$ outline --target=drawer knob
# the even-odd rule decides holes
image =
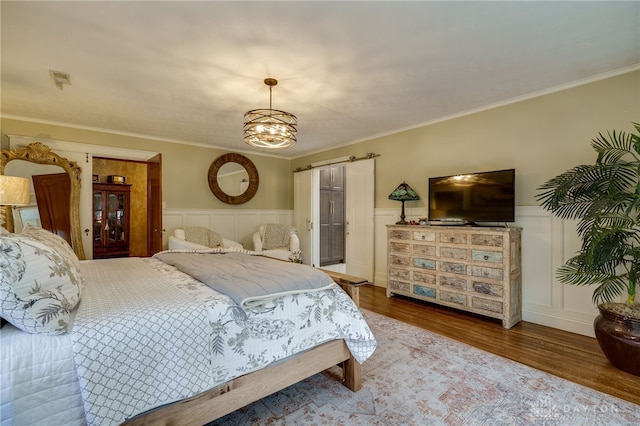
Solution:
[[[487,255],[485,255],[483,256],[484,260],[488,260],[489,258],[489,256]]]
[[[426,236],[424,235],[422,235],[421,239],[422,237],[422,240],[425,240]]]
[[[454,237],[451,237],[450,240],[450,242],[453,242],[454,241]]]

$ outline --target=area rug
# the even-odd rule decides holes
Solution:
[[[640,425],[640,406],[630,403],[427,331],[363,309],[364,314],[378,341],[378,347],[370,359],[363,365],[363,388],[355,394],[335,380],[339,370],[320,373],[222,418],[210,425],[572,425]]]

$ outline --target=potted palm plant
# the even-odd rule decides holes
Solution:
[[[594,285],[593,300],[601,314],[593,321],[596,337],[605,355],[613,365],[622,370],[640,376],[640,304],[636,302],[636,289],[640,274],[640,138],[638,134],[612,131],[593,139],[591,145],[597,153],[596,164],[576,166],[553,178],[540,186],[537,198],[543,207],[560,218],[578,220],[577,232],[582,242],[580,251],[557,270],[557,276],[560,282],[572,285]],[[640,134],[640,124],[633,123],[636,130]],[[626,295],[626,302],[621,300],[622,295]]]

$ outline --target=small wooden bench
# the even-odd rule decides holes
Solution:
[[[367,279],[360,277],[354,276],[320,268],[320,270],[324,272],[328,275],[338,284],[343,288],[352,299],[359,308],[359,286],[366,284],[371,284]]]

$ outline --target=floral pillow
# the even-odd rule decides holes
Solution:
[[[79,272],[80,268],[80,262],[75,252],[66,240],[58,235],[45,229],[31,225],[27,225],[22,231],[21,234],[43,243],[59,252],[59,254],[69,261]]]
[[[82,283],[77,256],[70,257],[57,247],[55,242],[53,247],[28,235],[0,233],[0,315],[17,327],[26,332],[52,335],[66,333],[72,312],[80,300]]]

